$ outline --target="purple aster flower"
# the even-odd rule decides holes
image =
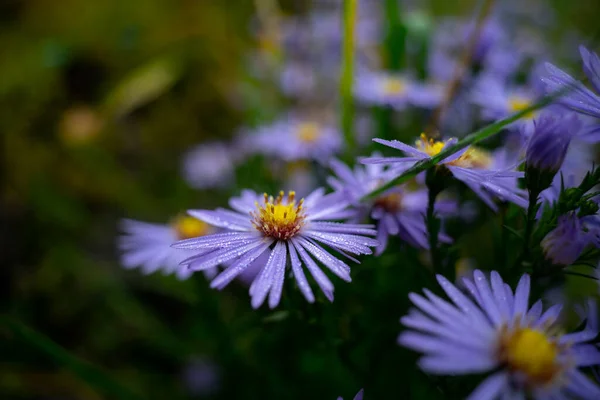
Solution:
[[[232,153],[228,147],[223,143],[215,142],[202,144],[195,147],[186,154],[183,160],[183,175],[185,180],[191,187],[199,189],[207,188],[224,187],[231,183],[233,179],[234,165],[234,158]]]
[[[247,132],[240,140],[240,146],[247,152],[255,152],[277,157],[286,161],[305,160],[314,160],[325,163],[329,158],[340,150],[342,146],[342,138],[341,133],[335,126],[320,119],[308,118],[297,115],[291,115],[269,125],[258,128],[256,132]]]
[[[507,33],[506,30],[498,20],[494,18],[489,18],[484,24],[479,34],[475,49],[473,56],[474,61],[482,63],[499,45],[508,41]],[[463,43],[467,43],[475,32],[476,26],[476,22],[471,22],[465,26],[464,33]]]
[[[364,391],[362,388],[355,396],[353,400],[363,400]],[[343,400],[343,399],[340,395],[337,400]]]
[[[269,257],[250,287],[251,305],[257,309],[269,295],[268,305],[273,308],[279,305],[288,261],[299,288],[309,302],[314,302],[314,295],[303,272],[303,265],[309,271],[327,298],[333,300],[333,285],[318,265],[318,261],[343,280],[350,282],[350,267],[343,261],[333,256],[320,245],[326,246],[353,260],[347,253],[356,255],[371,254],[370,248],[378,245],[377,241],[366,236],[377,234],[370,225],[336,223],[332,221],[348,217],[347,204],[338,194],[325,195],[323,189],[317,189],[304,199],[296,202],[295,193],[290,191],[286,198],[281,191],[278,197],[261,196],[250,190],[243,191],[242,196],[229,200],[234,211],[224,209],[188,211],[191,215],[209,224],[222,228],[225,232],[179,241],[172,246],[182,249],[195,250],[200,254],[190,257],[182,263],[192,270],[206,270],[225,263],[230,263],[211,283],[212,288],[223,289],[261,255],[268,251]]]
[[[361,198],[373,190],[392,179],[399,172],[387,168],[380,164],[362,166],[356,165],[353,171],[345,164],[337,160],[332,160],[331,167],[336,176],[328,178],[328,182],[336,192],[342,195],[351,202],[354,213],[351,217],[352,222],[362,221],[368,214],[376,221],[378,245],[375,254],[380,255],[387,246],[389,236],[398,236],[413,247],[429,249],[427,229],[424,216],[426,212],[428,193],[426,188],[417,184],[412,186],[404,185],[393,188],[368,203],[360,202]],[[440,199],[436,204],[437,213],[448,215],[457,211],[456,203],[446,199]],[[441,232],[439,238],[442,242],[451,243],[451,238]]]
[[[561,168],[565,159],[569,146],[573,137],[579,132],[581,125],[577,117],[571,113],[567,116],[546,111],[533,121],[533,131],[526,150],[526,173],[525,178],[528,189],[534,193],[539,193],[551,186],[557,173]]]
[[[313,41],[310,43],[316,46],[326,46],[326,49],[339,50],[343,39],[343,31],[341,15],[342,15],[342,2],[336,1],[331,9],[312,13],[309,17],[307,22],[300,27],[307,30],[311,34]],[[358,1],[358,7],[355,36],[357,47],[361,48],[366,46],[375,45],[378,43],[381,37],[381,28],[380,11],[377,2],[368,1]]]
[[[443,42],[439,43],[434,40],[431,51],[429,53],[427,61],[427,74],[429,79],[435,82],[446,83],[451,82],[455,77],[455,75],[460,66],[460,61],[454,52],[448,50]]]
[[[526,150],[526,163],[528,167],[549,171],[554,175],[562,166],[572,139],[577,133],[581,126],[580,122],[575,115],[566,116],[547,113],[542,113],[539,118],[534,119],[534,130]]]
[[[516,48],[515,44],[511,42],[512,43],[505,43],[497,44],[490,49],[486,57],[483,61],[483,69],[487,75],[494,76],[498,78],[507,78],[516,72],[523,61],[525,57],[522,53],[521,49]]]
[[[472,91],[472,101],[481,107],[483,112],[483,118],[491,120],[500,120],[523,110],[535,103],[540,97],[534,90],[528,87],[511,87],[505,84],[502,79],[495,76],[486,75],[478,80]],[[531,134],[532,126],[532,122],[536,115],[536,112],[530,112],[520,119],[512,123],[508,128],[519,129],[526,137]]]
[[[542,80],[546,87],[547,92],[551,94],[559,93],[565,89],[565,93],[557,100],[558,103],[574,111],[597,119],[600,118],[600,84],[600,58],[594,53],[581,46],[580,51],[583,62],[583,66],[584,72],[589,79],[591,85],[596,92],[595,94],[581,83],[562,70],[549,63],[546,63],[547,75],[543,76]],[[596,124],[590,129],[588,129],[582,139],[595,143],[600,142],[600,124]]]
[[[436,86],[432,85],[425,87],[406,75],[389,72],[364,72],[357,75],[354,91],[358,100],[366,104],[385,106],[391,107],[397,110],[402,110],[406,108],[410,105],[425,106],[429,105],[433,107],[438,103],[443,95],[443,88],[440,84]]]
[[[521,60],[511,43],[511,38],[508,37],[508,31],[497,18],[492,17],[488,19],[481,29],[473,54],[472,61],[483,66],[486,73],[502,76],[506,76],[514,72]],[[445,52],[452,60],[446,74],[453,74],[460,62],[458,55],[463,54],[466,44],[470,42],[476,26],[474,21],[467,22],[453,18],[444,18],[438,25],[433,41],[434,52]],[[439,64],[439,69],[444,69],[443,64]]]
[[[524,208],[527,208],[527,193],[518,187],[518,179],[524,176],[523,172],[513,170],[516,165],[508,166],[502,165],[504,160],[496,156],[504,153],[490,154],[485,151],[472,146],[470,146],[440,161],[440,164],[448,169],[454,177],[464,183],[472,190],[493,210],[498,210],[491,196],[495,196],[503,200],[512,202]],[[456,143],[456,139],[451,139],[445,142],[435,141],[422,134],[415,147],[406,144],[395,140],[391,141],[380,139],[374,139],[374,141],[401,151],[409,155],[405,157],[378,157],[365,158],[360,161],[366,164],[387,164],[408,167],[419,161],[432,157],[442,151],[444,147]]]
[[[125,234],[118,238],[118,246],[121,251],[121,264],[126,268],[130,269],[139,267],[146,275],[160,270],[167,274],[175,273],[179,279],[186,279],[193,273],[180,265],[182,261],[194,254],[194,252],[174,249],[170,246],[175,241],[214,233],[214,229],[210,226],[199,220],[190,216],[179,216],[170,224],[166,225],[149,223],[126,219],[122,221],[121,227]],[[216,267],[205,271],[206,278],[213,278],[216,273]]]
[[[529,308],[530,278],[527,274],[522,276],[514,293],[496,271],[492,271],[489,280],[481,271],[475,270],[473,279],[463,279],[468,295],[464,293],[439,274],[437,280],[452,302],[446,301],[424,288],[425,296],[413,293],[408,296],[415,306],[401,321],[409,330],[400,334],[399,344],[425,354],[418,362],[421,369],[430,374],[455,375],[491,373],[467,399],[524,399],[526,395],[535,399],[600,398],[600,388],[582,373],[578,368],[600,364],[600,353],[595,346],[587,343],[596,337],[598,332],[590,321],[582,331],[561,335],[555,327],[562,305],[551,306],[544,313],[541,300]]]
[[[567,266],[573,264],[579,257],[587,245],[591,243],[592,237],[584,227],[585,222],[573,212],[572,212],[559,217],[556,228],[547,234],[541,242],[541,246],[545,257],[555,265],[562,265]]]

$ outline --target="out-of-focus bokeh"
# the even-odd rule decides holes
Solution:
[[[229,197],[248,187],[261,192],[292,188],[311,188],[326,181],[322,172],[315,173],[323,158],[338,152],[342,140],[333,138],[317,152],[301,147],[316,141],[314,126],[301,121],[299,145],[279,158],[269,156],[269,146],[278,145],[268,131],[285,132],[281,121],[299,121],[309,115],[320,121],[320,132],[339,131],[339,89],[342,13],[339,1],[227,1],[189,0],[170,1],[0,0],[0,132],[2,139],[0,290],[0,399],[193,399],[283,399],[351,397],[364,385],[367,398],[435,398],[437,391],[428,378],[414,369],[415,357],[402,348],[392,355],[382,343],[393,343],[400,327],[396,322],[408,304],[388,281],[365,269],[357,272],[379,292],[368,297],[390,323],[385,328],[370,319],[356,290],[348,286],[336,290],[336,303],[307,304],[287,291],[280,310],[251,310],[245,282],[237,282],[221,292],[210,289],[205,276],[199,272],[190,279],[123,268],[118,244],[124,217],[165,225],[179,218],[186,209],[225,206]],[[367,68],[399,69],[408,65],[420,79],[436,73],[425,70],[427,50],[441,21],[450,17],[469,22],[479,2],[361,0],[360,4],[355,75]],[[527,57],[554,55],[565,65],[576,65],[577,45],[593,40],[600,10],[595,1],[502,1],[495,2],[514,13],[513,25],[503,25],[502,32],[526,40]],[[370,140],[386,127],[411,137],[430,120],[428,112],[400,120],[386,110],[358,109],[354,114],[356,141],[363,155],[370,154]],[[395,21],[400,21],[407,41],[400,57],[394,52]],[[410,279],[398,269],[395,282]],[[401,292],[419,286],[403,282]],[[381,257],[382,269],[395,261]],[[443,72],[451,77],[451,62]]]

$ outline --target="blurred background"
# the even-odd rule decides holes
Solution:
[[[336,302],[307,305],[295,291],[285,291],[279,310],[251,310],[245,283],[237,282],[221,292],[211,290],[202,273],[182,281],[175,276],[122,268],[117,242],[123,217],[166,225],[188,208],[211,208],[223,205],[243,188],[269,191],[292,188],[302,192],[324,182],[328,173],[321,162],[310,157],[278,157],[258,151],[262,139],[283,115],[314,115],[338,131],[342,0],[166,1],[0,0],[0,129],[3,161],[0,200],[0,307],[0,398],[5,399],[250,399],[351,398],[363,386],[368,398],[437,398],[436,385],[414,368],[415,356],[393,344],[400,327],[397,320],[407,308],[406,291],[419,288],[418,271],[391,270],[398,260],[385,253],[376,264],[391,273],[379,276],[363,264],[358,270],[364,286],[336,284]],[[421,80],[436,75],[431,59],[442,22],[454,19],[469,26],[479,2],[367,0],[359,2],[355,72],[364,68],[398,70],[410,68]],[[503,12],[503,30],[520,49],[525,63],[549,57],[569,66],[578,66],[576,45],[593,41],[600,11],[597,1],[501,1],[493,5]],[[404,116],[377,106],[355,108],[353,129],[360,154],[370,154],[370,138],[413,136],[431,119],[431,109]],[[197,145],[214,145],[204,152]],[[406,256],[418,260],[416,250]],[[452,77],[449,63],[444,75]]]

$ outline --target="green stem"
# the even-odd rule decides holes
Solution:
[[[508,263],[507,262],[507,243],[508,239],[507,235],[509,231],[503,227],[506,225],[506,215],[508,210],[508,206],[505,202],[501,204],[500,215],[501,220],[500,229],[500,250],[498,254],[499,265],[501,265],[503,270],[507,268]]]
[[[354,36],[357,16],[357,0],[345,0],[343,13],[343,38],[342,59],[340,89],[341,105],[341,123],[348,155],[352,155],[355,147],[355,138],[353,132],[353,88],[354,48],[355,40]]]
[[[405,56],[406,40],[407,33],[406,28],[403,24],[401,18],[401,10],[398,0],[385,0],[385,10],[387,27],[386,28],[386,44],[388,68],[391,70],[396,71],[401,70],[406,64]]]
[[[444,167],[434,167],[426,171],[426,185],[428,189],[428,203],[426,213],[426,222],[432,265],[436,273],[442,273],[442,263],[438,246],[439,237],[439,233],[441,229],[441,224],[440,220],[435,213],[435,203],[438,196],[447,185],[447,180],[449,177],[449,171]]]
[[[524,234],[523,249],[521,255],[518,260],[517,266],[524,261],[529,257],[531,241],[533,230],[535,224],[537,211],[538,209],[537,205],[538,201],[539,193],[538,191],[530,190],[529,195],[529,199],[526,220],[525,232]]]
[[[436,273],[441,273],[441,268],[438,248],[439,220],[435,214],[435,202],[440,191],[429,189],[428,194],[428,203],[426,215],[426,218],[431,259],[432,265]]]

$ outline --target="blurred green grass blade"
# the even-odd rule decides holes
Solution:
[[[92,364],[73,355],[46,336],[32,329],[20,322],[8,316],[0,316],[0,326],[4,326],[17,337],[21,339],[56,362],[60,366],[70,371],[76,376],[96,390],[109,398],[122,399],[141,399],[141,397],[122,385],[97,367]]]
[[[357,0],[345,0],[343,8],[343,40],[340,88],[340,93],[342,105],[341,116],[342,129],[345,141],[347,154],[352,154],[355,146],[355,140],[353,130],[353,82],[355,35],[355,31],[357,15]]]
[[[387,27],[386,28],[386,41],[387,59],[388,69],[396,71],[400,70],[406,65],[406,44],[407,30],[402,20],[402,12],[399,0],[385,0],[385,11]]]
[[[150,62],[135,69],[124,77],[108,94],[104,103],[104,110],[110,115],[118,118],[155,99],[170,89],[181,76],[182,68],[180,61],[173,57],[161,57]]]
[[[556,99],[557,96],[564,94],[561,92],[557,95],[544,97],[542,100],[506,118],[489,125],[475,132],[468,135],[453,145],[444,148],[441,152],[436,155],[418,162],[400,175],[387,183],[369,193],[362,198],[363,201],[376,197],[391,188],[410,180],[418,174],[436,165],[441,161],[470,145],[477,143],[498,133],[505,127],[528,114],[544,107]]]

